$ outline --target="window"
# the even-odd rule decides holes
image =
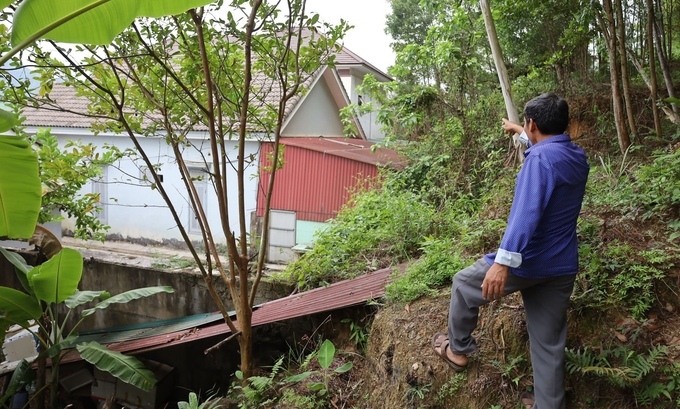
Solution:
[[[139,174],[140,184],[143,185],[150,186],[155,183],[153,176],[150,169],[146,166],[139,166]],[[159,172],[161,171],[159,167],[155,167],[159,178],[161,183],[163,182],[163,175]]]

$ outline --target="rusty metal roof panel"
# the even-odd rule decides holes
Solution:
[[[340,157],[376,166],[388,166],[399,169],[403,168],[405,163],[405,159],[395,151],[390,149],[382,148],[373,149],[375,143],[359,139],[351,138],[302,137],[288,137],[280,139],[280,143],[284,145],[297,147],[323,153],[329,155]]]
[[[252,325],[257,326],[316,313],[330,311],[363,303],[368,300],[382,297],[385,293],[385,287],[393,271],[405,267],[402,265],[384,269],[355,278],[287,297],[263,304],[252,314]],[[106,345],[109,349],[120,352],[134,354],[182,344],[215,336],[227,334],[231,332],[226,323],[222,323],[204,328],[193,328],[146,338],[116,342]],[[81,359],[76,350],[71,350],[62,358],[62,362],[73,362]]]
[[[208,313],[184,317],[115,327],[86,331],[80,333],[77,342],[83,342],[96,341],[102,344],[107,344],[128,341],[156,336],[180,331],[203,326],[223,319],[222,315],[218,313]],[[231,311],[229,316],[235,316],[235,311]]]

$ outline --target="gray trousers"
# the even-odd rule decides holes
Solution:
[[[530,344],[531,360],[533,368],[535,402],[534,409],[565,409],[564,368],[564,354],[567,332],[567,309],[576,276],[572,275],[543,279],[529,279],[516,276],[510,273],[505,288],[506,295],[520,290],[524,303]],[[469,354],[476,351],[476,342],[471,332],[477,327],[479,307],[490,302],[482,297],[481,285],[490,266],[484,259],[480,259],[475,264],[460,271],[454,276],[448,322],[448,335],[452,352],[459,354]]]

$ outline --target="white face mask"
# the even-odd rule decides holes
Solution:
[[[529,144],[529,139],[525,131],[522,131],[522,132],[519,137],[519,140],[523,145],[528,146]]]

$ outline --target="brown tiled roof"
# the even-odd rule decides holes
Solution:
[[[74,88],[65,86],[62,84],[54,84],[49,96],[53,103],[48,103],[39,107],[25,107],[23,115],[25,119],[23,126],[86,128],[90,127],[94,119],[87,117],[89,100],[85,97],[78,97]]]
[[[77,95],[75,88],[59,83],[55,83],[49,95],[51,101],[37,107],[31,106],[24,108],[24,126],[48,127],[89,128],[92,124],[107,119],[103,117],[99,118],[88,116],[88,109],[89,101],[87,97]],[[281,95],[281,90],[277,83],[261,73],[255,73],[252,80],[251,107],[255,109],[268,105],[277,106]],[[300,92],[287,101],[284,113],[284,120],[293,110],[305,93]],[[154,120],[160,119],[158,114],[146,113],[143,124],[150,127]],[[318,72],[306,79],[301,85],[305,92],[310,87]],[[258,124],[253,123],[248,126],[249,131],[257,132],[264,130]],[[207,131],[207,126],[203,124],[197,124],[192,129],[198,131]],[[265,97],[259,99],[254,97],[253,92]],[[115,117],[114,112],[110,116]]]
[[[380,70],[373,65],[350,50],[346,47],[344,47],[340,52],[336,54],[335,59],[335,64],[339,66],[350,65],[362,65],[378,73],[388,79],[392,79],[389,75]]]
[[[75,90],[62,84],[55,84],[49,95],[52,102],[36,107],[27,107],[24,111],[24,126],[89,128],[93,122],[97,122],[96,118],[87,117],[89,100],[82,96],[77,96]],[[251,100],[252,108],[256,109],[266,105],[277,106],[281,95],[281,89],[276,82],[261,72],[254,72],[252,83],[252,91],[257,92],[258,98],[251,94]],[[343,48],[335,57],[335,64],[345,66],[357,65],[366,67],[387,78],[391,78],[347,48]],[[287,102],[284,113],[284,121],[291,113],[314,81],[326,68],[322,67],[314,73],[308,76],[301,84],[303,91],[298,93]],[[152,112],[145,114],[143,125],[150,126],[158,116]],[[263,131],[262,127],[256,123],[248,124],[249,131],[254,132]],[[192,129],[198,131],[204,131],[208,128],[203,124],[197,124]],[[304,38],[315,35],[306,29],[303,34]]]

